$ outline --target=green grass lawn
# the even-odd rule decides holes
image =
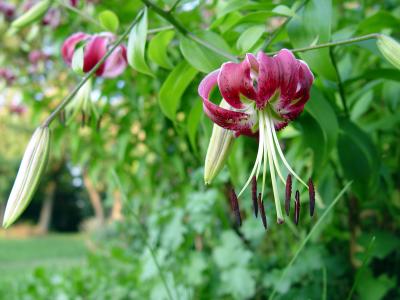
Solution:
[[[87,252],[85,245],[85,239],[82,235],[62,234],[51,234],[46,236],[17,239],[0,238],[0,285],[5,284],[11,280],[19,279],[30,274],[37,267],[41,267],[50,268],[54,270],[60,270],[75,266],[83,265],[85,256]]]

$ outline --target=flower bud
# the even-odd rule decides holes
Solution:
[[[383,35],[379,35],[377,42],[377,45],[379,49],[382,54],[387,60],[391,64],[398,69],[400,69],[400,44],[394,39],[388,36],[381,34]]]
[[[44,15],[50,7],[52,3],[53,0],[42,0],[36,4],[25,13],[12,22],[11,27],[12,30],[17,31],[27,26],[28,26],[37,21],[44,16]]]
[[[212,133],[206,156],[205,162],[204,179],[206,184],[209,184],[222,168],[224,165],[228,156],[234,137],[234,132],[230,130],[225,129],[221,127],[214,123]],[[230,106],[223,99],[220,106],[225,108]]]
[[[20,216],[31,200],[46,166],[49,153],[50,137],[49,127],[39,127],[33,134],[25,152],[20,166],[13,186],[8,200],[3,220],[3,227],[7,228]]]

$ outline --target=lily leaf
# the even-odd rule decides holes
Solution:
[[[175,116],[180,104],[181,98],[184,92],[196,75],[197,71],[189,65],[186,61],[182,61],[181,63],[177,65],[169,75],[163,84],[160,91],[159,98],[159,103],[162,111],[167,117],[173,121],[175,120]]]
[[[145,60],[145,52],[147,33],[148,25],[147,12],[147,8],[145,8],[142,15],[141,19],[132,29],[130,33],[128,43],[127,54],[128,62],[131,67],[139,72],[149,75],[153,75]]]
[[[169,69],[173,68],[172,62],[168,56],[167,49],[168,44],[170,43],[173,38],[175,34],[173,30],[164,31],[160,32],[156,35],[152,39],[149,44],[148,53],[149,58],[157,64],[164,68]]]

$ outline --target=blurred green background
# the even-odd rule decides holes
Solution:
[[[312,219],[303,208],[297,228],[289,219],[284,225],[276,225],[272,191],[267,183],[266,210],[269,227],[265,232],[260,220],[253,217],[250,190],[239,200],[244,224],[238,228],[230,209],[229,188],[242,187],[256,158],[257,140],[245,137],[235,140],[227,165],[209,187],[203,184],[203,165],[212,127],[211,121],[204,116],[197,88],[200,81],[207,73],[219,67],[226,59],[197,44],[185,41],[185,37],[170,28],[170,24],[149,9],[149,29],[145,59],[154,76],[149,76],[131,68],[115,79],[95,78],[90,100],[98,113],[84,123],[80,113],[68,120],[56,120],[52,126],[51,155],[47,170],[31,203],[18,222],[8,230],[0,230],[0,299],[271,299],[400,299],[400,146],[400,71],[384,60],[373,39],[349,45],[305,52],[298,56],[309,64],[316,78],[309,101],[302,115],[279,134],[281,145],[289,162],[304,180],[312,176],[323,201]],[[6,3],[16,8],[12,17],[0,9],[0,69],[9,71],[13,76],[0,75],[0,206],[1,218],[25,147],[33,131],[82,78],[65,65],[60,54],[60,45],[70,35],[79,31],[94,33],[103,31],[97,20],[99,13],[108,9],[119,17],[119,35],[144,6],[140,1],[79,1],[78,14],[55,1],[53,5],[58,24],[44,25],[41,21],[11,36],[5,34],[13,18],[23,12],[24,1],[0,1],[0,8]],[[325,0],[289,1],[207,1],[179,0],[173,14],[189,30],[213,45],[234,55],[295,48],[374,33],[383,33],[400,40],[400,4],[398,0],[329,1]],[[161,8],[170,9],[176,1],[154,0]],[[44,54],[37,60],[31,59],[34,50]],[[308,199],[304,190],[300,199]]]

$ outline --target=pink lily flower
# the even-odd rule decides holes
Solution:
[[[0,11],[5,17],[8,21],[12,20],[15,14],[15,7],[13,4],[7,3],[1,0],[0,1]]]
[[[299,116],[310,96],[310,90],[314,77],[305,61],[297,60],[289,50],[283,49],[277,55],[270,57],[260,51],[257,56],[248,53],[241,63],[228,62],[223,64],[220,69],[213,71],[204,78],[199,86],[198,91],[203,101],[203,108],[206,115],[216,124],[225,129],[230,131],[237,137],[241,135],[258,136],[259,140],[258,150],[254,166],[248,179],[238,195],[232,196],[231,201],[240,197],[252,181],[252,195],[255,215],[260,210],[264,226],[267,226],[262,198],[264,191],[267,169],[268,164],[272,185],[278,223],[284,222],[277,184],[276,173],[286,187],[286,193],[285,207],[287,215],[289,215],[291,197],[292,175],[309,190],[310,198],[310,215],[314,214],[314,186],[310,179],[307,185],[293,170],[285,158],[279,143],[276,132],[284,128],[291,121]],[[227,104],[228,108],[220,107],[209,100],[210,94],[215,86],[218,86],[220,93]],[[296,191],[295,212],[295,223],[297,224],[300,208],[299,195]],[[257,195],[257,180],[262,167],[262,192]],[[282,174],[279,159],[287,170],[288,174],[286,180]],[[237,215],[239,210],[235,209]]]
[[[90,71],[102,58],[106,53],[108,48],[115,40],[115,36],[110,33],[104,33],[92,35],[80,32],[79,32],[72,35],[64,41],[61,51],[64,60],[68,66],[71,66],[73,56],[76,49],[75,49],[78,43],[84,43],[84,49],[83,70],[85,73]],[[101,77],[112,78],[120,75],[125,69],[127,65],[126,48],[123,44],[117,47],[117,48],[96,71],[96,75]]]

